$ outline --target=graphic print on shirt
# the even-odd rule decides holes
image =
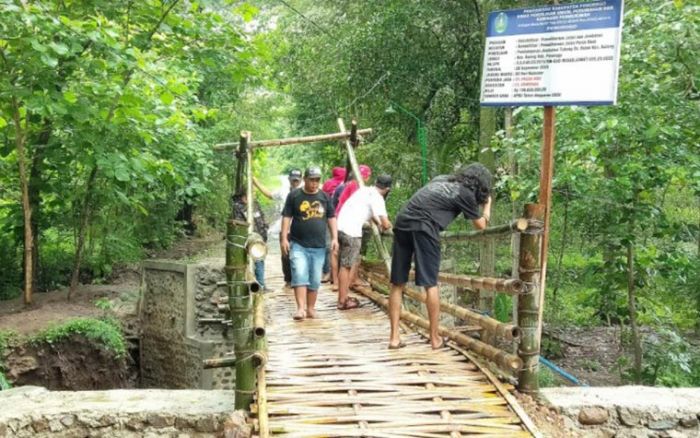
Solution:
[[[319,201],[315,201],[310,203],[305,199],[300,205],[299,210],[303,215],[301,220],[305,221],[316,218],[323,218],[325,215],[325,209]]]

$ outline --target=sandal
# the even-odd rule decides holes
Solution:
[[[360,303],[359,302],[356,298],[352,297],[348,297],[345,301],[344,303],[339,303],[337,306],[338,310],[347,310],[354,309],[360,307]]]
[[[387,348],[390,350],[395,350],[400,349],[406,347],[406,344],[402,341],[400,341],[397,345],[393,345],[389,344]]]

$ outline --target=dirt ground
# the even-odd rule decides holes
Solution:
[[[584,328],[578,327],[556,328],[546,328],[543,343],[543,352],[546,357],[582,382],[591,386],[618,386],[622,384],[618,363],[620,357],[627,354],[621,342],[620,326],[596,327]]]
[[[553,409],[537,401],[528,395],[515,393],[517,400],[533,421],[544,437],[551,438],[576,438],[583,436],[567,428],[563,417]]]

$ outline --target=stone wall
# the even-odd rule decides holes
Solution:
[[[632,386],[621,387],[551,388],[542,389],[541,394],[546,401],[566,417],[569,428],[580,431],[585,437],[650,438],[700,437],[700,388],[667,388]]]
[[[56,392],[37,387],[22,387],[0,392],[0,437],[111,437],[217,437],[238,438],[249,437],[251,432],[242,412],[234,412],[234,397],[231,391],[180,390],[176,391],[154,390],[122,390],[98,391]]]
[[[143,263],[142,288],[139,309],[141,328],[140,362],[142,387],[150,387],[180,389],[188,388],[211,389],[233,389],[232,370],[227,368],[204,370],[201,363],[204,359],[221,356],[233,350],[233,342],[226,337],[227,333],[219,325],[198,325],[198,318],[214,318],[219,316],[216,306],[217,297],[225,293],[225,289],[216,284],[225,279],[223,267],[206,264],[186,264],[163,261],[148,261]]]

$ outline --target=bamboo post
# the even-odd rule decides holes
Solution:
[[[375,223],[371,220],[371,226],[374,238],[377,248],[379,254],[386,266],[387,272],[390,272],[390,258],[382,240],[379,230]],[[359,171],[359,166],[357,162],[352,143],[350,140],[350,136],[345,138],[345,144],[350,164],[356,179],[360,188],[364,187],[364,182]],[[346,131],[343,119],[338,117],[337,123],[341,132],[345,132]],[[352,120],[352,129],[351,134],[357,131],[356,121]]]
[[[246,281],[247,261],[247,254],[245,246],[248,225],[244,222],[234,220],[230,220],[227,225],[226,264],[225,268],[228,285],[229,307],[232,317],[232,324],[235,358],[235,371],[236,376],[235,385],[235,408],[248,410],[252,402],[255,388],[255,376],[253,334],[252,328],[253,322],[252,301],[250,291]]]
[[[479,326],[485,331],[510,341],[519,338],[521,333],[519,327],[510,324],[502,323],[495,319],[449,303],[442,301],[440,303],[440,310],[444,312]],[[425,303],[427,295],[423,292],[407,286],[403,292],[409,297],[417,301]],[[369,277],[372,287],[388,294],[387,288],[381,284],[376,275],[370,274]],[[380,280],[386,281],[384,278]]]
[[[490,360],[506,370],[515,372],[521,368],[522,362],[519,357],[498,349],[454,330],[450,330],[443,326],[439,326],[439,335],[444,336]],[[426,330],[430,330],[430,325],[429,321],[405,310],[401,310],[400,318]],[[388,300],[378,293],[366,287],[359,287],[355,289],[388,310]]]
[[[519,262],[519,275],[521,280],[531,286],[532,293],[520,296],[518,300],[518,324],[522,333],[518,350],[518,356],[522,359],[523,365],[518,377],[518,390],[527,393],[534,393],[538,391],[538,367],[540,347],[540,341],[538,329],[538,291],[540,267],[540,236],[535,234],[522,234],[520,239]],[[537,204],[527,204],[524,210],[526,218],[542,220],[544,213],[544,206]]]
[[[254,211],[253,188],[252,163],[252,148],[250,145],[251,133],[248,131],[242,131],[240,136],[241,150],[244,150],[246,155],[245,163],[246,169],[246,196],[247,200],[246,207],[246,215],[248,226],[248,235],[252,234],[254,231]]]
[[[262,338],[266,335],[264,306],[265,300],[265,296],[261,293],[256,293],[254,296],[254,315],[253,320],[254,334],[256,338]]]

